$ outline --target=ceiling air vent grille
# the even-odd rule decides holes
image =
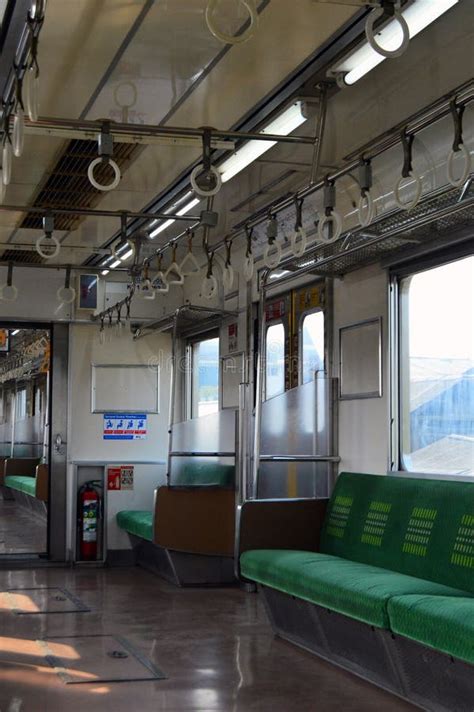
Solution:
[[[33,203],[33,207],[50,208],[93,208],[99,203],[104,194],[93,187],[87,178],[87,172],[90,162],[97,157],[97,142],[74,139],[69,142],[45,181],[39,189]],[[114,159],[123,173],[141,148],[138,144],[116,143],[114,147]],[[71,215],[55,216],[55,229],[60,230],[76,230],[84,217]],[[27,213],[19,226],[19,228],[42,229],[42,215]],[[105,183],[110,180],[109,173],[111,169],[105,165],[96,167],[95,174],[97,180]]]

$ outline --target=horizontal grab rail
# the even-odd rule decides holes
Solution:
[[[333,462],[338,463],[342,459],[338,456],[327,456],[305,455],[260,455],[259,461],[269,462],[273,461],[282,462]]]
[[[215,451],[177,451],[169,453],[171,457],[185,457],[187,456],[192,457],[196,457],[200,456],[203,457],[235,457],[235,451],[231,452]]]

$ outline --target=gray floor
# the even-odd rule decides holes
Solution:
[[[14,501],[4,501],[0,495],[0,554],[42,553],[46,551],[47,527],[46,519],[42,519],[38,516]]]
[[[0,572],[0,590],[44,586],[64,587],[91,608],[91,613],[59,613],[47,615],[15,615],[4,602],[0,611],[0,711],[19,712],[149,711],[219,710],[225,712],[263,710],[273,712],[299,711],[406,712],[415,708],[285,642],[273,637],[259,595],[244,593],[236,588],[218,589],[177,589],[139,568],[78,570],[50,569]],[[112,634],[122,636],[167,675],[167,680],[127,683],[66,685],[46,662],[35,640],[48,636],[73,636],[83,634]]]

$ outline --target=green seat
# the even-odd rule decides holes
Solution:
[[[198,461],[192,462],[188,461],[182,465],[173,477],[173,486],[206,486],[233,487],[235,479],[235,466],[214,462]]]
[[[249,579],[311,602],[377,627],[389,629],[390,625],[387,609],[387,603],[391,597],[412,593],[459,597],[467,595],[462,591],[432,582],[385,569],[328,555],[305,551],[279,550],[254,550],[245,552],[241,557],[241,570],[243,575]]]
[[[465,661],[474,665],[474,597],[454,598],[449,597],[425,595],[406,595],[391,598],[388,604],[388,612],[392,631],[401,635]]]
[[[36,492],[36,478],[31,476],[10,475],[5,478],[5,486],[15,490],[20,491],[29,495],[35,498]]]
[[[321,535],[320,550],[325,553],[435,582],[474,593],[474,483],[444,480],[435,480],[343,473],[338,478],[328,509]]]
[[[117,523],[120,528],[138,537],[149,541],[153,541],[153,513],[150,511],[119,511],[116,516]]]

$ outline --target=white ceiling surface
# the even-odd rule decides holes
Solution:
[[[320,4],[307,0],[290,3],[286,0],[272,0],[261,14],[259,32],[247,43],[233,47],[185,99],[167,123],[173,125],[194,127],[204,125],[228,128],[236,122],[334,33],[358,8]],[[138,123],[159,123],[223,47],[209,32],[204,19],[205,0],[174,0],[155,2],[86,118],[124,118],[115,100],[117,89],[119,102],[130,102],[134,90],[125,82],[133,82],[137,92],[137,102],[129,111],[129,120]],[[78,0],[71,4],[60,0],[49,0],[46,20],[40,39],[41,95],[40,115],[78,118],[144,5],[143,1],[123,0]],[[139,210],[164,189],[200,155],[199,149],[148,146],[126,172],[118,189],[103,197],[100,208]],[[12,185],[7,190],[6,203],[27,204],[33,200],[39,183],[54,163],[63,145],[61,141],[43,137],[30,137],[26,140],[24,157],[15,160]],[[119,228],[117,219],[89,218],[67,240],[73,244],[86,243],[100,244]],[[235,14],[236,0],[223,0],[221,19],[226,29],[238,27],[246,17],[242,12]],[[32,242],[39,233],[19,229],[14,238],[14,242]],[[0,214],[0,227],[11,223],[11,217]],[[1,231],[1,240],[9,233]]]
[[[410,43],[407,53],[399,59],[385,61],[354,86],[339,93],[330,101],[322,164],[329,166],[473,75],[472,30],[474,26],[474,2],[464,0]],[[232,48],[186,98],[167,122],[172,125],[187,126],[213,125],[223,129],[234,124],[343,24],[357,8],[309,1],[272,0],[261,15],[259,31],[250,42]],[[206,0],[174,0],[154,3],[151,10],[86,118],[108,117],[120,121],[123,117],[113,95],[126,102],[132,97],[131,81],[137,89],[137,102],[129,111],[129,121],[158,124],[222,48],[205,27],[203,12]],[[88,0],[72,4],[77,21],[64,23],[64,0],[49,0],[47,19],[39,48],[54,47],[56,52],[40,56],[42,75],[41,114],[78,117],[144,3]],[[311,148],[280,145],[223,187],[214,204],[221,215],[216,239],[258,207],[307,182]],[[145,149],[124,176],[118,189],[103,197],[100,208],[139,210],[200,156],[197,149],[152,146]],[[7,202],[25,203],[30,200],[44,171],[51,165],[62,141],[30,137],[24,159],[15,163],[14,185],[8,189]],[[100,244],[118,229],[117,219],[88,219],[66,239],[69,244]],[[401,167],[401,151],[394,149],[380,179],[375,175],[374,188],[381,195],[390,191],[392,178],[385,175]],[[431,145],[417,139],[426,170],[438,160],[430,156]],[[349,177],[340,183],[347,194],[346,200],[359,199],[356,184]],[[11,232],[2,226],[12,225],[12,215],[0,214],[0,241],[4,241]],[[286,180],[250,199],[257,192],[290,169],[294,171]],[[156,243],[165,241],[183,227],[182,223],[158,235]],[[38,235],[32,231],[19,231],[14,241],[32,241]],[[472,132],[472,111],[464,118],[469,142]],[[298,132],[307,135],[314,130],[313,122],[306,122]],[[84,52],[76,51],[82,39]],[[234,2],[225,0],[227,11]]]

